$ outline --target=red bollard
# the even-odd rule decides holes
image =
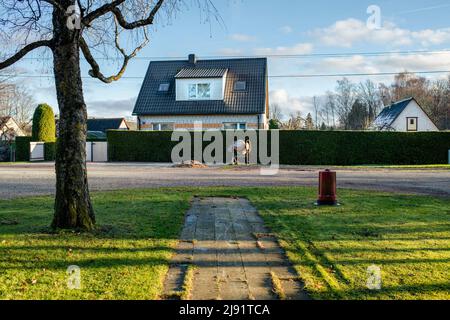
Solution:
[[[337,198],[337,185],[336,172],[333,172],[328,169],[319,173],[319,198],[316,204],[320,206],[323,205],[338,205]]]

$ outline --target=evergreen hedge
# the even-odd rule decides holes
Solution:
[[[53,110],[49,105],[45,104],[40,104],[36,109],[34,113],[33,120],[32,133],[32,137],[33,141],[40,142],[55,142],[56,138],[56,130],[55,119],[54,115]]]
[[[15,138],[16,152],[16,161],[22,161],[20,162],[29,161],[30,159],[30,143],[33,139],[30,137],[24,136],[26,137],[17,137]]]
[[[289,165],[409,165],[432,164],[447,164],[450,147],[450,132],[434,132],[412,133],[386,132],[321,131],[280,131],[280,164]],[[108,131],[108,150],[110,162],[171,162],[171,155],[172,149],[178,142],[171,142],[171,132],[131,131]]]

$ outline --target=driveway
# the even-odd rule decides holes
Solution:
[[[146,188],[188,186],[196,187],[209,186],[317,186],[318,172],[321,168],[303,167],[283,167],[276,176],[262,176],[258,167],[243,168],[218,167],[202,169],[194,169],[174,168],[167,164],[145,164],[125,163],[121,164],[107,163],[103,164],[95,163],[88,165],[89,182],[91,190],[114,190],[132,188]],[[450,170],[444,170],[353,169],[342,169],[336,168],[338,179],[338,187],[344,188],[384,191],[400,193],[409,193],[450,197]],[[53,163],[35,163],[29,164],[0,165],[0,199],[4,199],[36,195],[46,195],[54,193],[55,177]]]

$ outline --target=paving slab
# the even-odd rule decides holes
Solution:
[[[278,242],[270,233],[256,210],[247,199],[227,198],[219,198],[194,198],[191,209],[187,212],[184,226],[176,255],[173,260],[164,284],[164,292],[166,296],[174,292],[181,292],[186,274],[189,265],[195,266],[192,288],[188,299],[197,300],[273,300],[278,298],[274,291],[272,282],[271,273],[275,273],[280,280],[287,299],[303,300],[309,298],[304,291],[302,283]]]

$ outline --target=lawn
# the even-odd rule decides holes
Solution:
[[[52,213],[52,199],[48,197],[27,198],[0,202],[0,299],[157,299],[161,291],[164,277],[191,198],[195,195],[206,196],[240,196],[249,198],[258,209],[269,227],[276,233],[306,285],[309,294],[315,299],[450,299],[450,199],[344,190],[340,192],[341,207],[315,207],[313,203],[316,196],[314,188],[292,188],[208,188],[192,189],[182,188],[93,193],[99,228],[94,234],[78,234],[70,232],[52,234],[48,228]],[[366,289],[367,268],[372,265],[380,266],[382,271],[383,289],[377,292]],[[70,264],[81,267],[82,290],[67,290],[67,268]]]

